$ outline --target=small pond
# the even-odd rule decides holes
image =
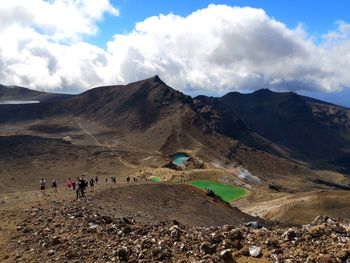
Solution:
[[[161,178],[156,176],[152,176],[148,178],[149,181],[154,182],[161,182]]]
[[[33,104],[40,103],[40,101],[34,100],[1,100],[0,98],[0,105],[11,105],[28,104]]]
[[[185,165],[188,159],[190,159],[191,156],[189,154],[185,153],[176,153],[170,156],[171,158],[172,163],[176,165],[177,166],[181,166]]]
[[[229,202],[233,201],[246,195],[246,190],[243,188],[227,184],[224,184],[213,181],[207,180],[200,180],[196,181],[188,182],[187,184],[191,185],[198,188],[208,190],[212,190],[216,195],[220,196],[222,200]]]

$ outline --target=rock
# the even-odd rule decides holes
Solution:
[[[212,233],[210,240],[211,243],[219,244],[224,238],[221,234],[216,233]]]
[[[182,231],[177,225],[172,226],[169,230],[170,231],[170,235],[173,239],[178,240],[180,239]]]
[[[234,248],[238,250],[242,249],[243,246],[242,245],[240,241],[241,240],[234,240],[232,244],[232,248]]]
[[[234,240],[242,240],[243,238],[242,232],[238,229],[234,229],[230,231],[229,234],[230,238]]]
[[[200,246],[200,251],[204,254],[212,254],[216,251],[215,250],[211,245],[209,242],[203,242]]]
[[[123,217],[122,220],[127,224],[132,224],[132,221],[126,217]]]
[[[293,239],[297,236],[295,231],[291,228],[290,228],[282,234],[282,238],[283,238],[288,241],[292,240]]]
[[[199,263],[199,262],[195,257],[191,256],[188,258],[189,263]]]
[[[271,255],[271,259],[273,259],[273,262],[276,263],[280,263],[280,260],[278,256],[279,255],[273,254]]]
[[[233,245],[231,241],[227,239],[224,240],[219,244],[220,248],[225,249],[233,248]]]
[[[132,228],[129,226],[127,226],[122,229],[122,233],[126,235],[132,232]]]
[[[32,228],[28,227],[25,227],[22,232],[24,233],[28,233],[33,231]]]
[[[101,216],[101,220],[106,224],[110,224],[114,221],[113,220],[110,216],[103,215],[105,216]]]
[[[67,143],[71,143],[72,142],[72,138],[70,136],[66,136],[62,138],[63,141]]]
[[[321,224],[326,223],[329,218],[328,216],[326,216],[320,215],[316,217],[312,222],[314,224]]]
[[[176,222],[170,228],[169,221],[152,224],[145,224],[133,219],[134,214],[130,213],[125,218],[117,219],[99,214],[89,202],[89,195],[86,199],[74,200],[55,201],[35,211],[31,209],[26,210],[27,216],[19,223],[9,245],[9,250],[14,252],[8,255],[11,261],[45,262],[44,261],[77,263],[84,262],[138,262],[142,263],[153,262],[194,262],[199,263],[220,262],[224,263],[235,262],[235,257],[243,261],[259,261],[263,253],[263,259],[270,262],[306,262],[310,263],[325,262],[350,263],[350,225],[346,220],[325,218],[319,218],[317,224],[306,225],[302,227],[296,226],[291,228],[279,225],[258,229],[254,226],[233,226],[229,225],[221,226],[203,227],[183,225],[179,226]],[[0,260],[6,261],[5,254],[0,256]],[[243,256],[251,256],[251,258],[239,258]]]
[[[347,250],[346,249],[339,251],[336,255],[337,259],[338,258],[344,262],[349,258],[350,258],[350,250]]]
[[[59,244],[63,242],[61,241],[60,237],[56,236],[54,236],[51,242],[51,246],[52,244],[54,246]]]
[[[162,261],[165,259],[170,257],[171,255],[171,253],[169,249],[162,249],[158,255],[157,258],[158,259]]]
[[[226,263],[234,263],[235,261],[232,255],[232,251],[231,249],[227,249],[220,252],[220,259],[224,261]]]
[[[245,247],[243,247],[239,252],[240,255],[245,256],[249,256],[250,255],[249,248]]]
[[[249,247],[249,255],[253,257],[259,257],[261,254],[261,248],[257,246],[253,246]]]
[[[321,255],[323,256],[319,256],[317,259],[317,262],[320,263],[337,263],[337,260],[333,257],[330,255]]]
[[[323,225],[319,225],[311,227],[309,230],[310,235],[315,238],[318,237],[319,237],[325,234],[325,231],[326,227],[323,223]]]
[[[253,221],[245,223],[246,228],[247,227],[254,228],[261,228],[263,227],[261,223],[258,221]]]
[[[124,261],[128,261],[129,255],[129,253],[126,247],[121,247],[123,248],[119,248],[117,251],[117,253],[119,260]]]
[[[222,229],[223,229],[223,231],[227,232],[232,230],[234,227],[231,225],[224,225]]]
[[[266,241],[266,246],[270,249],[277,248],[281,247],[279,246],[279,242],[278,240],[274,238],[271,238]]]

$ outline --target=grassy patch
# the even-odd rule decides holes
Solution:
[[[216,195],[221,197],[224,201],[230,202],[246,195],[246,189],[227,184],[224,184],[208,180],[199,180],[197,181],[188,182],[187,184],[194,186],[201,189],[212,190]]]

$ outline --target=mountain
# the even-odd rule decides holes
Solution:
[[[307,161],[345,164],[350,153],[350,113],[349,109],[325,102],[302,96],[292,92],[279,93],[268,90],[259,90],[249,94],[242,94],[234,91],[218,98],[203,96],[192,98],[166,85],[157,75],[148,79],[125,85],[108,86],[95,88],[78,95],[53,94],[35,91],[20,87],[12,87],[0,86],[0,99],[14,98],[19,99],[35,99],[41,101],[40,105],[1,106],[0,121],[7,122],[22,120],[49,118],[55,116],[66,116],[71,115],[100,123],[111,129],[117,128],[118,137],[127,137],[134,136],[133,141],[146,147],[144,138],[152,139],[159,143],[154,143],[155,148],[171,151],[178,147],[189,147],[207,136],[223,137],[221,139],[231,139],[253,148],[265,151],[279,156]]]
[[[173,89],[164,83],[158,76],[125,85],[98,87],[77,95],[65,97],[61,95],[42,93],[19,88],[18,95],[30,94],[26,98],[57,98],[49,100],[44,100],[37,104],[19,105],[0,105],[0,119],[1,135],[26,135],[57,139],[69,136],[74,145],[89,145],[101,147],[105,149],[122,149],[132,155],[135,151],[144,152],[146,159],[158,154],[166,156],[177,151],[189,150],[210,164],[217,161],[223,164],[232,163],[243,166],[270,183],[284,176],[295,175],[300,177],[312,173],[308,168],[337,170],[345,173],[349,172],[350,148],[350,111],[346,108],[342,107],[289,92],[278,93],[267,90],[259,90],[250,94],[230,93],[218,98],[203,96],[193,98]],[[323,179],[313,177],[313,181],[324,183]],[[163,164],[159,161],[156,166]],[[12,94],[16,94],[17,87]]]
[[[0,100],[37,100],[41,102],[46,102],[50,101],[50,102],[62,99],[66,99],[72,96],[73,95],[61,94],[56,94],[44,92],[41,92],[22,87],[16,86],[9,86],[1,85],[0,83]]]
[[[64,102],[63,107],[67,113],[82,116],[88,119],[103,122],[107,125],[113,127],[117,127],[120,133],[141,132],[145,137],[151,131],[156,136],[167,137],[168,145],[173,140],[179,141],[183,138],[194,133],[200,133],[203,135],[211,135],[215,132],[219,134],[223,133],[234,139],[249,137],[250,133],[244,123],[230,115],[224,115],[220,112],[206,111],[196,105],[191,97],[187,96],[180,92],[175,90],[168,86],[157,76],[124,86],[114,86],[102,87],[91,90]]]
[[[346,108],[325,102],[302,96],[292,92],[278,93],[267,90],[259,90],[250,94],[230,93],[220,98],[215,99],[212,105],[216,104],[220,111],[225,112],[230,115],[237,116],[250,128],[270,142],[282,149],[280,153],[282,156],[320,163],[326,161],[336,162],[340,158],[342,159],[349,155],[350,147],[350,110]]]

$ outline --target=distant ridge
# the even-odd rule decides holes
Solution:
[[[166,152],[170,152],[180,148],[191,148],[200,145],[204,148],[213,150],[219,154],[234,158],[235,146],[237,142],[250,148],[267,152],[281,157],[301,160],[309,162],[313,165],[339,165],[343,168],[350,152],[350,111],[346,108],[322,101],[299,95],[293,92],[276,92],[266,89],[258,90],[248,94],[243,94],[236,92],[231,92],[221,97],[198,96],[193,98],[168,86],[157,76],[124,85],[116,85],[97,87],[75,96],[68,95],[44,93],[21,88],[12,89],[5,86],[0,86],[0,98],[15,97],[43,100],[48,105],[30,105],[25,107],[17,106],[16,111],[11,107],[2,107],[0,113],[0,122],[5,123],[48,118],[54,116],[74,116],[97,122],[116,131],[117,135],[125,140],[131,140],[140,147],[148,147],[150,140],[154,149]]]
[[[1,85],[0,83],[0,100],[38,100],[42,102],[53,101],[64,99],[66,99],[71,97],[74,95],[62,94],[54,93],[50,93],[32,90],[24,87],[14,86],[9,86]]]

